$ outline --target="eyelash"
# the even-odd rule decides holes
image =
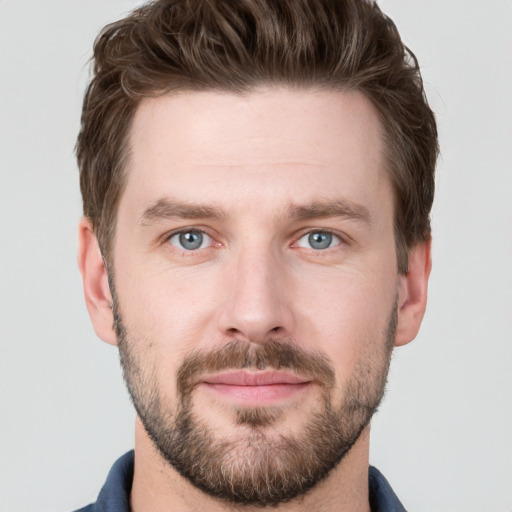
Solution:
[[[216,241],[214,237],[208,233],[208,231],[203,228],[197,227],[193,227],[191,228],[186,228],[171,232],[163,237],[163,242],[173,246],[174,249],[181,252],[184,255],[191,255],[196,252],[200,250],[204,250],[209,249],[213,246],[221,244]],[[174,245],[171,241],[174,237],[188,233],[199,233],[206,237],[210,238],[210,243],[205,247],[199,247],[196,249],[188,249]]]
[[[191,255],[201,250],[211,249],[213,247],[222,245],[217,240],[203,228],[199,227],[194,227],[192,228],[186,228],[171,232],[163,237],[163,241],[168,244],[173,246],[176,250],[180,251],[183,255]],[[348,243],[346,235],[341,234],[332,230],[316,228],[309,228],[309,229],[301,231],[299,236],[294,237],[294,241],[291,245],[292,248],[301,248],[312,251],[316,253],[321,253],[328,252],[329,250]],[[194,233],[200,233],[210,239],[209,244],[205,247],[199,247],[195,249],[188,249],[172,244],[171,239],[181,234]],[[316,233],[321,234],[326,234],[331,236],[338,240],[336,244],[325,248],[317,249],[310,247],[304,247],[298,244],[305,237]]]
[[[334,249],[342,244],[346,243],[345,238],[340,233],[327,229],[320,229],[310,229],[301,233],[301,234],[292,245],[292,247],[298,247],[309,250],[316,252],[314,253],[326,252],[330,249]],[[338,240],[333,245],[325,248],[320,249],[316,249],[312,247],[304,247],[299,244],[300,241],[306,237],[313,235],[313,234],[317,234],[328,235]]]

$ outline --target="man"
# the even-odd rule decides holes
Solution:
[[[431,262],[429,213],[432,205],[437,144],[435,119],[425,99],[416,59],[402,44],[395,27],[374,3],[360,0],[166,0],[149,4],[102,30],[94,48],[94,75],[86,93],[77,150],[84,210],[79,232],[79,261],[88,309],[98,337],[118,346],[125,380],[137,413],[135,448],[114,465],[96,503],[84,511],[249,510],[272,505],[277,510],[392,511],[405,510],[384,477],[368,464],[370,420],[383,395],[392,349],[415,338],[424,313]]]

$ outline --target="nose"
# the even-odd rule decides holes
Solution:
[[[223,303],[219,316],[219,327],[224,337],[235,340],[247,341],[260,344],[272,339],[290,337],[293,329],[293,315],[288,298],[290,291],[287,285],[287,275],[285,263],[270,250],[246,250],[237,255],[230,262],[226,271],[227,276],[225,280],[226,286],[223,297]]]

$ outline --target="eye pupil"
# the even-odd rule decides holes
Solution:
[[[310,246],[315,249],[326,249],[331,245],[332,241],[332,234],[325,232],[314,232],[309,234],[308,239]]]
[[[179,238],[179,242],[182,247],[188,250],[192,250],[200,248],[203,242],[203,234],[198,231],[187,231],[189,232],[180,233]]]

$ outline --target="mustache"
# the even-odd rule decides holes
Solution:
[[[177,376],[177,385],[179,393],[183,396],[189,395],[201,375],[232,369],[255,369],[259,370],[270,369],[278,370],[283,369],[289,369],[300,375],[305,376],[328,388],[333,387],[335,383],[335,372],[333,366],[325,356],[318,352],[308,352],[287,340],[272,339],[262,344],[256,345],[247,341],[231,341],[212,351],[197,351],[187,357],[179,368]]]

